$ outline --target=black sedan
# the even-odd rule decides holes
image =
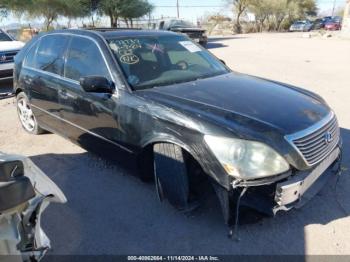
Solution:
[[[210,53],[184,35],[163,31],[132,31],[104,32],[77,30],[63,30],[40,36],[33,40],[16,56],[14,82],[19,119],[27,133],[39,134],[47,130],[61,135],[89,150],[119,161],[135,158],[140,167],[140,176],[145,180],[154,181],[159,198],[167,198],[177,209],[186,210],[194,208],[203,195],[207,194],[204,184],[212,186],[219,197],[226,223],[233,223],[237,207],[244,206],[268,215],[300,205],[330,176],[335,174],[340,162],[341,142],[337,118],[325,101],[318,95],[293,86],[233,72]]]

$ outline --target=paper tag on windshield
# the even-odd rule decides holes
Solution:
[[[199,48],[199,47],[190,41],[180,41],[179,43],[185,48],[192,53],[197,52],[203,51]]]

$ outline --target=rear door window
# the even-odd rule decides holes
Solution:
[[[86,38],[80,37],[73,37],[67,53],[67,60],[65,66],[65,77],[74,80],[79,81],[80,77],[93,76],[101,76],[105,77],[111,81],[111,78],[106,64],[103,58],[102,54],[97,45],[91,40]]]
[[[38,45],[40,42],[40,40],[37,42],[31,47],[30,48],[27,54],[24,62],[24,66],[31,67],[31,68],[35,68],[36,53],[38,46]]]
[[[63,75],[64,56],[66,48],[68,43],[69,37],[64,35],[49,35],[42,38],[38,47],[35,60],[31,63],[34,68],[59,75]]]

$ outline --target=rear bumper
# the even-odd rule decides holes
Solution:
[[[13,73],[14,63],[3,63],[5,64],[0,64],[0,80],[11,79],[13,78]]]

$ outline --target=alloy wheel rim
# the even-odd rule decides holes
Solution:
[[[22,98],[17,101],[17,109],[20,120],[25,129],[31,132],[35,129],[35,120],[34,115],[30,107],[27,102],[24,98]]]

